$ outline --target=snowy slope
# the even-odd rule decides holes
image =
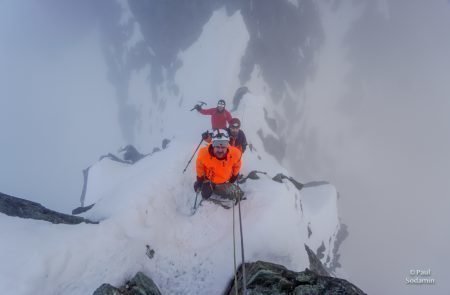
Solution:
[[[214,106],[217,100],[224,97],[231,106],[231,96],[239,85],[236,73],[248,38],[244,30],[239,30],[243,25],[239,12],[227,18],[225,11],[214,12],[199,41],[179,57],[184,61],[175,78],[181,92],[176,95],[161,86],[157,98],[147,99],[153,95],[146,85],[147,69],[134,73],[130,81],[130,95],[140,110],[141,129],[135,131],[141,140],[136,144],[140,152],[147,152],[164,138],[172,139],[168,148],[131,165],[114,162],[106,158],[92,165],[84,204],[97,203],[84,217],[102,221],[97,225],[55,225],[40,221],[26,220],[0,215],[0,231],[3,235],[0,250],[0,294],[90,294],[105,281],[118,286],[141,270],[153,279],[164,294],[221,294],[233,275],[232,210],[227,210],[205,201],[194,216],[189,215],[195,197],[192,186],[195,177],[193,164],[183,175],[182,171],[200,140],[200,134],[209,127],[210,118],[188,111],[200,98]],[[278,172],[290,175],[273,157],[265,152],[258,131],[265,135],[272,134],[264,119],[264,108],[270,109],[264,97],[248,93],[234,115],[241,118],[244,131],[255,150],[244,153],[242,172],[244,176],[253,170],[265,171],[269,175],[241,184],[247,198],[242,204],[246,261],[263,260],[282,264],[293,270],[302,270],[309,265],[304,244],[315,250],[323,243],[326,247],[324,261],[333,255],[332,250],[339,226],[336,190],[331,184],[297,190],[290,182],[278,183],[270,179]],[[215,62],[214,68],[222,68],[220,80],[207,65]],[[146,256],[146,244],[156,252],[152,259]],[[224,45],[211,52],[207,47],[219,41]],[[190,63],[200,56],[203,64]],[[308,238],[308,225],[312,233]],[[230,32],[242,32],[237,35]]]
[[[15,238],[2,239],[1,261],[7,262],[0,269],[0,294],[89,294],[105,281],[118,286],[138,271],[142,271],[153,278],[164,294],[216,294],[222,292],[233,273],[232,210],[227,210],[205,201],[194,216],[189,215],[195,196],[191,185],[195,177],[193,165],[184,175],[182,171],[190,156],[196,140],[188,141],[174,139],[167,149],[147,157],[133,165],[121,164],[105,158],[91,167],[86,203],[96,202],[95,206],[83,216],[101,221],[100,225],[87,225],[67,226],[1,216],[0,229],[3,234]],[[317,249],[323,242],[326,246],[325,256],[330,255],[339,224],[336,205],[337,197],[335,188],[329,184],[298,191],[290,182],[278,183],[270,179],[277,172],[286,172],[263,149],[254,129],[247,129],[248,137],[258,152],[247,151],[244,156],[243,174],[247,174],[251,170],[267,171],[269,175],[257,180],[249,180],[241,186],[247,198],[242,205],[246,257],[247,261],[264,260],[282,264],[294,270],[302,270],[309,265],[303,243],[308,244],[313,249]],[[155,251],[154,259],[149,259],[145,254],[147,244]],[[259,101],[256,97],[246,96],[246,102]],[[14,284],[14,279],[20,278],[23,284]],[[313,233],[308,239],[308,223]],[[259,128],[268,129],[261,122]]]

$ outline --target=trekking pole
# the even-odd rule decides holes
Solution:
[[[197,209],[197,202],[198,196],[201,191],[201,189],[199,189],[196,191],[196,195],[194,205],[192,209],[191,210],[192,215],[195,214],[195,213]]]
[[[199,148],[203,141],[203,137],[200,142],[194,152],[191,158],[187,164],[184,170],[183,169],[183,173],[185,172],[192,160],[195,155],[195,154]]]

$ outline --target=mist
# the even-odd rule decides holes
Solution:
[[[0,156],[1,170],[0,187],[2,192],[39,202],[52,209],[66,212],[78,206],[83,181],[82,170],[97,160],[99,156],[123,144],[121,131],[117,119],[117,106],[114,99],[114,90],[106,78],[107,70],[101,48],[98,26],[88,1],[73,3],[46,0],[20,2],[14,1],[1,1],[0,6],[0,136],[1,151]]]
[[[340,215],[349,228],[350,235],[343,245],[342,264],[352,280],[369,293],[382,294],[389,290],[389,294],[441,294],[450,287],[444,278],[448,275],[450,237],[446,233],[450,224],[448,170],[450,166],[450,116],[450,67],[448,30],[450,26],[450,7],[446,1],[405,1],[377,2],[362,1],[357,5],[342,4],[337,10],[323,10],[325,43],[320,54],[316,76],[305,87],[302,94],[304,100],[301,132],[288,145],[288,156],[298,159],[292,167],[298,177],[305,179],[325,178],[335,184],[340,194]],[[436,282],[434,286],[417,286],[405,285],[411,269],[430,269]]]
[[[450,237],[447,233],[450,223],[450,183],[447,178],[450,165],[450,57],[450,6],[448,1],[302,1],[305,5],[299,8],[290,1],[281,1],[284,10],[271,10],[275,2],[261,1],[260,11],[245,2],[240,9],[248,33],[237,34],[250,43],[241,63],[241,69],[232,77],[224,77],[223,68],[207,73],[185,73],[182,77],[195,77],[199,87],[199,96],[221,90],[233,93],[228,84],[202,86],[204,76],[215,76],[217,81],[240,79],[241,85],[248,85],[258,66],[260,79],[267,83],[268,90],[249,87],[255,95],[266,96],[273,105],[283,148],[277,156],[299,181],[326,180],[335,185],[340,194],[339,214],[351,233],[341,248],[341,263],[348,279],[370,294],[441,294],[450,290],[450,285],[445,280],[448,274]],[[191,46],[203,32],[203,27],[222,1],[200,1],[204,10],[197,11],[186,2],[185,7],[170,14],[174,21],[167,25],[157,18],[173,8],[164,6],[165,1],[155,1],[162,9],[149,9],[155,14],[148,18],[141,1],[133,1],[136,22],[147,25],[142,48],[128,64],[119,59],[127,39],[125,28],[116,25],[122,21],[120,5],[112,1],[73,1],[39,0],[17,1],[0,1],[0,192],[39,202],[52,209],[67,212],[79,205],[82,183],[82,170],[98,160],[100,156],[126,144],[149,141],[147,137],[138,138],[138,126],[144,129],[143,111],[137,112],[144,98],[163,109],[165,97],[156,95],[164,82],[170,85],[172,97],[183,96],[179,85],[190,81],[174,81],[181,64],[178,54]],[[431,270],[436,285],[405,285],[411,269]],[[133,90],[130,76],[149,64],[152,68],[145,85]],[[288,20],[274,30],[272,11],[279,11]],[[229,1],[227,17],[237,10],[238,2]],[[191,7],[196,18],[177,17]],[[216,46],[205,41],[202,47]],[[147,94],[138,97],[142,88]],[[148,53],[151,46],[154,56]]]

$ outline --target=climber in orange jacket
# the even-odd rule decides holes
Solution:
[[[196,192],[201,189],[202,197],[207,200],[212,194],[216,185],[226,183],[233,183],[237,180],[241,165],[241,158],[242,154],[238,148],[229,145],[229,136],[226,130],[222,129],[217,129],[213,131],[211,144],[200,149],[197,157],[196,164],[197,179],[194,185],[194,189]]]

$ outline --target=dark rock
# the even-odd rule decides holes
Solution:
[[[302,184],[294,179],[293,177],[288,177],[281,173],[279,173],[271,179],[277,182],[282,183],[282,180],[285,179],[286,179],[292,182],[295,187],[299,190],[301,190],[303,188],[303,184]]]
[[[257,173],[266,174],[268,173],[264,172],[254,170],[250,172],[247,176],[248,179],[250,179],[254,180],[259,179],[259,175],[258,177]]]
[[[301,190],[303,188],[303,184],[302,184],[294,179],[293,177],[289,177],[288,180],[290,180],[298,190]]]
[[[57,224],[61,223],[68,224],[78,224],[83,222],[88,223],[95,224],[99,222],[94,222],[84,218],[61,213],[48,209],[38,203],[0,193],[0,212],[1,212],[9,216],[31,219],[42,220]]]
[[[136,148],[132,145],[127,145],[127,146],[120,150],[120,152],[124,152],[123,159],[124,160],[128,162],[133,164],[145,157],[146,156],[138,152]]]
[[[109,153],[106,155],[101,156],[99,160],[101,160],[105,158],[107,158],[114,161],[126,164],[134,164],[143,158],[149,155],[150,154],[142,154],[139,152],[137,150],[133,145],[128,145],[118,151],[123,154],[122,158],[119,157],[111,153]],[[159,148],[154,148],[153,152],[157,151],[161,151],[160,150]],[[88,169],[91,167],[87,168]]]
[[[279,173],[273,177],[272,180],[277,182],[282,183],[282,179],[284,178],[288,178],[281,173]]]
[[[170,140],[168,139],[163,139],[162,144],[162,149],[166,149],[167,148],[169,143],[170,143]]]
[[[343,279],[336,278],[325,276],[321,276],[307,269],[304,271],[299,273],[298,279],[304,283],[297,285],[293,293],[297,295],[333,295],[337,294],[354,295],[362,295],[366,294],[360,289],[351,283]]]
[[[93,295],[121,295],[122,293],[116,288],[109,284],[102,284],[101,286],[94,291]]]
[[[77,208],[73,210],[72,209],[72,214],[75,215],[77,215],[87,211],[91,209],[95,204],[96,203],[92,204],[88,206],[84,207],[82,206]]]
[[[287,145],[284,141],[284,140],[277,138],[271,134],[264,136],[263,132],[260,128],[257,133],[263,143],[264,150],[268,153],[272,155],[281,163],[285,155]]]
[[[241,177],[238,181],[239,184],[244,183],[245,183],[247,179],[249,179],[256,180],[260,178],[257,174],[259,173],[262,174],[266,174],[264,175],[268,174],[265,172],[254,170],[250,172],[249,173],[247,176],[243,177]]]
[[[322,259],[324,257],[325,245],[323,241],[322,241],[321,245],[318,248],[316,252],[316,257],[317,255],[318,259]],[[331,238],[330,236],[329,242],[331,242]]]
[[[301,272],[296,272],[288,270],[284,266],[268,262],[259,261],[245,264],[247,285],[247,294],[255,295],[278,294],[306,294],[311,295],[318,294],[343,294],[356,295],[365,294],[364,292],[346,280],[320,275],[315,272],[308,269]],[[242,264],[237,271],[238,291],[240,295],[242,292]],[[232,279],[225,293],[223,294],[234,295],[235,293],[234,279]]]
[[[268,113],[265,107],[264,110],[264,117],[266,122],[271,130],[276,133],[277,131],[277,123],[275,119],[269,117]]]
[[[99,158],[99,161],[104,160],[102,159],[107,158],[114,161],[126,164],[131,164],[131,162],[127,161],[124,160],[120,158],[113,154],[109,153],[106,155],[104,155]]]
[[[305,248],[308,255],[308,258],[310,263],[309,268],[313,271],[319,275],[325,276],[329,276],[330,275],[321,262],[317,255],[305,244]]]
[[[343,241],[347,238],[349,234],[347,225],[342,223],[340,223],[339,229],[336,236],[335,242],[333,248],[333,259],[331,262],[330,267],[329,267],[331,271],[333,271],[337,268],[341,266],[339,262],[340,254],[338,254],[339,249]]]
[[[99,288],[94,291],[93,295],[162,295],[155,283],[149,278],[141,272],[138,272],[134,277],[134,278],[129,281],[125,283],[125,285],[119,288],[116,288],[108,284],[102,284]]]
[[[302,186],[305,187],[314,187],[322,185],[326,185],[330,183],[329,182],[323,181],[314,181],[306,183]]]
[[[150,248],[150,246],[148,245],[146,245],[146,255],[151,259],[153,258],[155,254],[155,250]]]
[[[243,97],[246,93],[250,92],[248,88],[249,87],[243,86],[237,89],[233,97],[232,104],[233,102],[233,106],[230,112],[236,111]]]

